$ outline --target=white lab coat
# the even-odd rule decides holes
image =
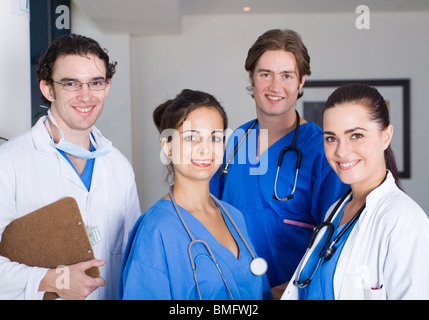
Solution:
[[[50,137],[43,123],[46,117],[42,117],[32,129],[0,146],[0,238],[6,227],[10,222],[46,205],[65,197],[70,196],[76,199],[86,226],[99,228],[102,240],[93,246],[95,258],[106,260],[106,264],[100,268],[101,277],[105,279],[106,285],[95,290],[88,299],[115,299],[123,253],[128,239],[129,232],[140,214],[140,208],[133,170],[128,160],[114,147],[110,153],[95,160],[91,187],[89,193],[74,169],[62,155],[50,145]],[[45,293],[37,290],[48,269],[22,265],[0,256],[0,299],[41,299]],[[103,142],[107,141],[94,126],[93,133],[100,136]]]
[[[423,210],[408,196],[395,185],[393,175],[389,172],[386,180],[367,196],[365,208],[349,236],[339,258],[334,277],[334,291],[335,299],[365,299],[369,300],[388,299],[394,300],[401,299],[429,299],[429,219]],[[281,298],[284,299],[298,299],[298,289],[292,282],[296,278],[297,270],[293,276]],[[311,247],[303,258],[306,262],[311,251]],[[323,235],[319,234],[312,249]],[[326,214],[327,218],[334,207],[335,203]]]

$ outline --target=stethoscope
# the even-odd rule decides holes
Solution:
[[[174,207],[183,225],[191,240],[188,246],[188,253],[191,264],[193,270],[193,274],[199,296],[200,300],[202,300],[202,297],[196,272],[196,267],[194,259],[192,253],[191,249],[194,244],[199,243],[205,247],[209,254],[218,271],[221,276],[224,283],[230,295],[232,300],[234,300],[232,293],[223,273],[210,247],[207,242],[201,239],[195,239],[183,217],[178,207],[173,194],[172,187],[170,187],[169,194]],[[215,202],[218,207],[220,207],[225,214],[228,218],[250,254],[252,258],[250,265],[250,269],[253,275],[257,276],[261,276],[266,273],[268,266],[266,260],[260,257],[257,257],[249,245],[239,229],[235,222],[220,201],[210,194],[211,199]]]
[[[296,110],[297,121],[293,141],[291,145],[284,148],[281,152],[278,159],[276,176],[274,182],[274,192],[273,199],[278,200],[284,202],[294,198],[294,193],[296,188],[298,175],[301,163],[302,154],[300,150],[296,145],[300,124],[300,118],[299,114]],[[295,151],[297,154],[296,167],[296,171],[293,188],[291,193],[287,197],[280,198],[277,193],[277,183],[280,169],[284,154],[288,151]],[[228,159],[225,165],[221,168],[220,175],[224,175],[227,176],[229,168],[229,166],[233,160],[239,148],[258,121],[257,118],[251,125],[234,150],[232,154]]]
[[[323,228],[328,228],[328,235],[326,239],[323,247],[319,254],[319,259],[315,269],[311,276],[303,281],[299,281],[300,274],[303,269],[304,265],[304,258],[301,261],[297,269],[298,270],[296,278],[292,283],[299,288],[304,288],[310,283],[318,268],[322,260],[323,259],[328,260],[332,257],[336,250],[335,245],[347,231],[357,220],[366,206],[366,201],[352,218],[335,238],[331,241],[332,236],[335,230],[335,228],[332,222],[335,215],[351,192],[351,189],[349,189],[338,202],[327,219],[322,223],[315,228],[307,246],[307,250],[303,257],[307,256],[307,253],[313,245],[315,240],[317,236]]]

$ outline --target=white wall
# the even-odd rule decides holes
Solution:
[[[131,47],[133,162],[143,211],[147,209],[166,192],[162,165],[159,159],[159,145],[158,134],[152,121],[152,113],[155,107],[166,99],[173,97],[184,88],[205,90],[213,94],[225,105],[230,121],[230,128],[234,128],[255,116],[254,103],[245,90],[248,84],[247,75],[243,66],[247,51],[259,35],[271,28],[290,28],[299,32],[307,46],[311,57],[312,79],[411,78],[411,151],[412,179],[402,181],[404,189],[429,213],[429,198],[427,192],[429,185],[429,172],[426,168],[429,113],[427,98],[429,66],[427,59],[429,48],[429,39],[426,34],[429,29],[429,12],[411,13],[371,13],[370,30],[358,30],[355,26],[356,13],[341,14],[247,15],[191,15],[183,17],[182,34],[171,36],[153,36],[131,37]]]
[[[25,7],[20,8],[20,1],[4,0],[0,2],[0,45],[0,95],[1,99],[0,108],[0,136],[9,139],[27,130],[31,127],[31,95],[30,62],[29,17]]]
[[[130,66],[130,35],[126,34],[106,34],[99,30],[86,13],[81,10],[78,6],[71,2],[71,32],[91,37],[99,42],[102,48],[106,48],[112,61],[117,61],[118,63],[115,74],[111,82],[111,87],[107,98],[106,98],[103,112],[95,124],[98,129],[100,129],[105,137],[112,141],[113,145],[119,149],[131,162],[132,160],[131,109],[131,89]]]

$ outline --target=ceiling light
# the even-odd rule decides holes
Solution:
[[[248,12],[252,9],[248,6],[244,6],[246,7],[243,7],[243,11],[246,12]]]

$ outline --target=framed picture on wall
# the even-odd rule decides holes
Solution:
[[[369,79],[367,80],[307,80],[303,88],[304,94],[297,102],[296,108],[306,121],[312,121],[322,128],[322,113],[325,102],[330,94],[337,88],[342,85],[349,83],[365,83],[376,88],[385,99],[389,109],[391,123],[394,127],[394,135],[391,144],[397,163],[399,173],[401,178],[411,178],[410,157],[410,79],[381,79],[379,80]]]

